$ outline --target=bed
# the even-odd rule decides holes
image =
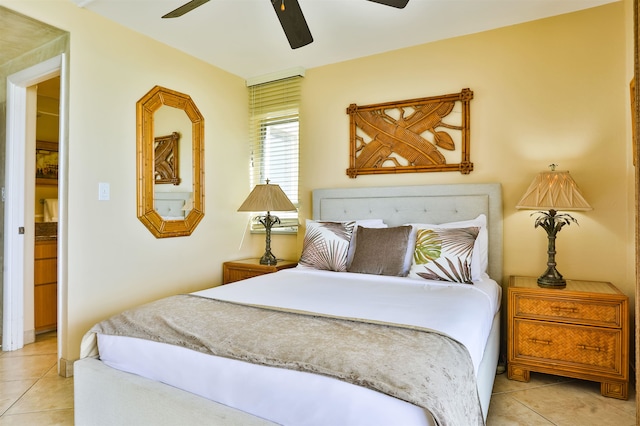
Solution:
[[[119,424],[296,424],[454,424],[456,414],[483,425],[487,414],[499,353],[500,309],[502,270],[502,209],[500,184],[471,184],[313,190],[313,220],[307,222],[305,244],[298,267],[207,290],[160,300],[101,322],[83,338],[81,359],[75,363],[75,421],[77,425]],[[385,250],[403,245],[418,246],[434,233],[472,239],[466,244],[467,262],[459,264],[458,274],[413,262],[414,253],[396,263],[384,259],[372,260],[369,242],[383,241]],[[327,260],[310,249],[310,229],[324,232],[325,243],[337,234],[335,227],[351,232],[346,246],[349,270],[322,270],[315,262]],[[176,307],[191,315],[159,318],[155,314]],[[124,334],[120,326],[146,320]],[[409,271],[409,276],[394,276],[395,270]],[[417,373],[417,367],[434,370],[428,374]],[[447,252],[447,262],[461,257]],[[473,311],[474,317],[458,320]],[[457,368],[449,366],[453,358]]]

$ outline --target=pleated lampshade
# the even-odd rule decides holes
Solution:
[[[522,198],[516,205],[516,209],[564,210],[585,211],[592,210],[592,208],[582,195],[575,181],[573,180],[568,171],[550,171],[539,173],[534,179]]]
[[[262,184],[256,185],[245,201],[237,211],[243,211],[256,212],[265,211],[269,212],[276,211],[295,211],[296,209],[295,205],[291,202],[279,185],[275,184],[270,184],[268,180],[266,184]]]

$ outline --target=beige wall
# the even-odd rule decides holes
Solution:
[[[500,182],[503,186],[505,227],[505,277],[512,274],[540,275],[546,262],[546,234],[535,227],[529,213],[513,208],[535,174],[554,162],[571,172],[595,210],[574,215],[581,224],[563,229],[557,241],[559,269],[566,277],[612,281],[631,297],[634,291],[633,169],[631,163],[628,101],[628,35],[624,27],[629,17],[622,2],[595,9],[313,69],[307,70],[302,100],[300,184],[303,219],[311,216],[311,189],[323,187],[377,186],[441,183]],[[247,215],[235,212],[248,193],[248,154],[246,148],[246,90],[243,80],[134,33],[67,2],[29,2],[0,0],[0,4],[70,32],[70,135],[68,339],[62,355],[71,360],[78,356],[80,337],[94,322],[122,309],[177,292],[191,291],[220,283],[222,261],[260,254],[264,247],[263,236],[244,236]],[[136,218],[135,169],[135,102],[156,84],[191,95],[205,117],[206,215],[192,237],[156,240]],[[350,103],[367,104],[457,92],[467,86],[475,92],[471,108],[471,158],[476,168],[469,176],[452,172],[348,177],[348,117],[344,111]],[[297,237],[273,236],[273,251],[280,257],[297,258],[303,234]],[[111,201],[97,201],[97,182],[111,183]]]
[[[250,237],[241,245],[248,215],[235,212],[249,191],[246,139],[247,117],[246,89],[244,80],[106,20],[67,1],[32,2],[0,1],[0,5],[70,32],[69,159],[69,207],[67,324],[68,338],[61,355],[70,361],[78,357],[81,336],[96,322],[123,309],[167,295],[197,290],[221,283],[221,265],[223,261],[259,252],[259,248],[252,247]],[[155,239],[136,217],[136,101],[155,85],[160,85],[190,95],[205,118],[205,181],[206,197],[205,216],[193,235],[187,238]],[[111,196],[110,201],[98,201],[98,182],[110,182]]]
[[[632,298],[634,292],[633,229],[633,174],[629,126],[628,74],[624,3],[614,4],[566,15],[308,70],[303,87],[301,163],[300,167],[302,216],[311,215],[311,189],[323,187],[380,186],[443,183],[501,182],[503,188],[504,210],[504,279],[513,274],[540,275],[545,270],[547,240],[545,231],[535,228],[529,211],[516,211],[515,206],[535,175],[554,162],[570,172],[595,210],[574,213],[580,225],[565,227],[557,237],[558,269],[567,278],[611,281]],[[346,108],[351,103],[362,105],[458,92],[467,87],[475,91],[471,106],[471,159],[475,169],[469,176],[453,172],[347,177],[345,171],[349,165],[349,135]]]

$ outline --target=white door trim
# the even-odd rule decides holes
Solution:
[[[61,75],[61,82],[60,117],[60,149],[65,157],[67,149],[67,76],[66,54],[62,54],[48,60],[11,75],[7,79],[7,118],[6,141],[5,200],[3,302],[3,326],[2,349],[6,351],[20,349],[24,344],[25,262],[30,258],[33,264],[33,254],[25,253],[25,234],[19,234],[19,228],[33,228],[34,219],[32,210],[30,214],[25,207],[29,202],[33,211],[33,201],[25,200],[29,193],[33,199],[34,187],[29,191],[27,185],[35,186],[35,176],[27,176],[27,170],[33,169],[25,163],[28,157],[26,152],[28,135],[29,113],[35,115],[35,107],[30,100],[28,87],[56,76]],[[59,311],[63,304],[66,310],[66,301],[61,299],[61,295],[66,295],[66,256],[58,259],[58,263],[63,265],[58,271],[58,318],[67,313]],[[66,189],[66,159],[63,164],[59,164],[59,186]],[[60,254],[60,237],[66,249],[66,232],[59,236],[59,256]],[[66,205],[67,190],[62,190],[64,200],[60,200],[59,205]],[[62,337],[58,332],[58,351],[60,355]],[[66,208],[64,208],[65,217],[59,216],[59,221],[63,222],[66,217]],[[26,234],[33,236],[33,231]]]

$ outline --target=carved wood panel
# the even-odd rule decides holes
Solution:
[[[171,135],[154,137],[154,148],[155,158],[154,163],[155,167],[154,174],[154,179],[156,184],[163,184],[167,183],[175,185],[180,185],[179,169],[179,151],[178,149],[180,136],[178,132],[173,132]]]
[[[352,103],[347,109],[350,119],[350,168],[346,170],[349,177],[354,178],[361,174],[455,171],[468,175],[473,169],[473,165],[470,161],[469,144],[470,103],[474,93],[466,87],[459,93],[417,99],[361,106]],[[460,159],[458,164],[453,157]]]

